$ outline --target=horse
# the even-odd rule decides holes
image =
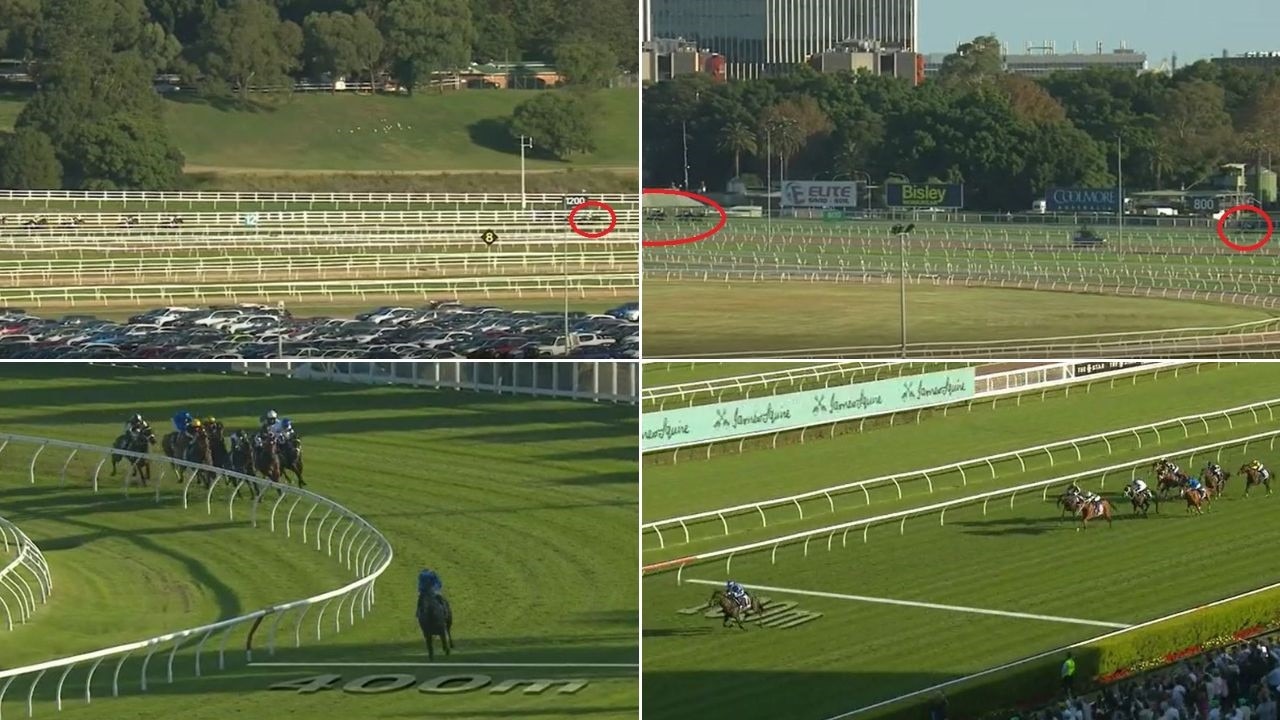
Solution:
[[[260,474],[273,483],[280,483],[282,473],[280,459],[276,439],[272,436],[266,436],[265,441],[258,442],[264,437],[260,435],[253,441],[253,465],[256,473]]]
[[[194,440],[187,446],[184,460],[206,466],[214,466],[212,446],[208,434],[201,429],[195,433]],[[201,469],[195,471],[195,479],[207,489],[211,489],[216,476],[212,470]]]
[[[210,446],[212,460],[212,464],[217,467],[224,469],[232,469],[230,465],[230,460],[224,436],[224,429],[221,423],[214,423],[207,426],[206,431]]]
[[[1095,503],[1085,503],[1082,507],[1080,513],[1081,527],[1086,530],[1088,521],[1097,517],[1101,517],[1107,520],[1109,527],[1112,525],[1112,517],[1114,509],[1109,500],[1103,499]]]
[[[305,487],[306,483],[303,479],[303,464],[301,440],[293,436],[279,441],[281,469],[286,481],[288,480],[287,472],[292,472],[296,478],[298,487]]]
[[[113,449],[143,454],[143,457],[126,456],[118,453],[112,453],[112,475],[117,474],[117,465],[120,460],[127,459],[131,467],[131,472],[129,478],[138,477],[143,486],[148,485],[150,480],[150,468],[149,461],[145,456],[149,450],[149,446],[155,445],[157,441],[154,431],[150,427],[146,427],[143,431],[133,431],[121,435],[113,444]]]
[[[745,630],[743,619],[747,614],[761,614],[764,610],[764,604],[753,593],[749,597],[749,605],[744,608],[737,601],[730,597],[722,590],[714,590],[709,600],[708,607],[715,607],[718,603],[723,616],[723,622],[722,627],[728,627],[731,622],[736,622],[740,629]]]
[[[1268,496],[1272,493],[1269,470],[1264,477],[1261,471],[1254,469],[1251,465],[1247,464],[1242,466],[1239,472],[1245,477],[1245,491],[1244,496],[1248,498],[1251,487],[1260,484],[1265,485]]]
[[[163,451],[168,458],[175,460],[186,460],[187,446],[189,441],[185,433],[175,431],[166,434],[163,438],[161,444]],[[184,468],[179,465],[174,465],[177,475],[177,481],[182,484],[185,480]]]
[[[1201,478],[1202,484],[1209,490],[1213,497],[1221,497],[1225,490],[1226,482],[1231,476],[1231,472],[1223,471],[1220,478],[1216,473],[1211,473],[1207,467],[1202,471]]]
[[[1209,503],[1209,491],[1203,488],[1196,490],[1185,486],[1181,491],[1181,496],[1186,500],[1188,513],[1194,509],[1197,514],[1203,514],[1203,507]]]
[[[1184,487],[1189,479],[1184,473],[1178,473],[1162,472],[1158,475],[1157,486],[1161,496],[1167,498],[1170,490],[1177,488]]]
[[[1153,502],[1156,508],[1156,512],[1159,513],[1159,502],[1155,494],[1151,492],[1150,488],[1146,488],[1140,492],[1135,493],[1132,485],[1126,487],[1124,492],[1125,496],[1130,499],[1133,506],[1133,511],[1135,515],[1140,511],[1145,518],[1148,514],[1149,507]]]
[[[1084,497],[1078,493],[1067,491],[1058,498],[1057,503],[1064,509],[1059,519],[1065,519],[1067,513],[1074,515],[1078,514],[1081,507],[1084,503]]]
[[[427,647],[430,661],[434,661],[434,637],[440,637],[445,654],[450,656],[452,647],[452,613],[448,601],[443,595],[429,592],[419,593],[416,611],[416,617]]]

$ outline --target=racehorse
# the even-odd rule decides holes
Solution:
[[[1140,492],[1135,493],[1132,486],[1127,486],[1124,492],[1125,496],[1130,499],[1133,506],[1133,511],[1135,515],[1140,511],[1145,518],[1148,514],[1148,508],[1153,502],[1156,508],[1156,512],[1159,513],[1159,499],[1151,492],[1150,488],[1146,488]]]
[[[1075,515],[1079,513],[1081,507],[1085,502],[1084,497],[1078,493],[1067,491],[1058,498],[1057,503],[1064,509],[1059,519],[1064,519],[1068,513]]]
[[[1260,484],[1265,485],[1269,496],[1272,492],[1270,481],[1269,473],[1264,477],[1260,471],[1255,469],[1249,464],[1242,466],[1239,472],[1245,477],[1245,491],[1244,496],[1248,498],[1251,487]]]
[[[149,446],[155,445],[157,441],[153,430],[148,426],[144,432],[131,432],[123,434],[113,444],[113,449],[142,454],[142,457],[127,456],[112,452],[112,475],[116,475],[118,462],[122,459],[128,459],[131,467],[131,472],[129,478],[138,477],[142,485],[146,486],[150,480],[150,466],[149,461],[145,456],[149,450]]]
[[[1176,474],[1167,472],[1163,472],[1158,475],[1157,487],[1161,496],[1167,498],[1170,490],[1178,488],[1184,487],[1189,479],[1184,473],[1180,473]]]
[[[214,466],[212,446],[208,434],[202,430],[197,430],[194,439],[187,447],[184,460],[206,466]],[[212,470],[200,469],[195,472],[195,479],[207,489],[211,489],[216,476]]]
[[[303,462],[301,441],[295,436],[288,439],[280,439],[279,444],[281,469],[286,481],[288,481],[288,473],[292,472],[296,478],[299,488],[307,485],[303,479]]]
[[[739,628],[745,630],[743,619],[747,614],[761,614],[765,608],[763,604],[754,593],[749,596],[749,605],[745,607],[741,606],[737,601],[725,594],[723,590],[714,590],[709,600],[708,607],[715,607],[718,603],[723,616],[723,622],[722,627],[728,627],[731,622],[736,622]]]
[[[163,451],[168,458],[176,460],[185,460],[187,451],[188,439],[185,433],[175,431],[166,434],[163,438],[161,444]],[[182,484],[185,480],[184,467],[177,465],[174,466],[178,476],[177,481]]]
[[[1088,521],[1097,517],[1101,517],[1107,520],[1109,527],[1112,525],[1112,515],[1115,510],[1109,500],[1103,499],[1095,503],[1085,503],[1082,507],[1080,513],[1081,527],[1087,530],[1087,525]]]
[[[1227,480],[1231,477],[1231,473],[1224,470],[1220,478],[1206,468],[1202,471],[1201,478],[1201,482],[1210,492],[1213,497],[1221,497],[1225,490]]]
[[[1188,513],[1194,509],[1197,514],[1203,514],[1203,509],[1209,502],[1209,491],[1204,488],[1198,490],[1194,490],[1190,488],[1183,488],[1180,494],[1186,500]]]
[[[434,661],[434,637],[440,637],[445,654],[450,656],[452,647],[452,613],[447,599],[441,594],[429,592],[424,592],[419,594],[416,612],[416,617],[427,647],[430,661]]]
[[[214,423],[209,425],[206,429],[211,452],[212,464],[217,467],[225,469],[231,469],[229,455],[223,433],[223,426],[219,423]]]
[[[258,443],[258,439],[263,439],[264,435],[259,435],[253,444],[253,466],[257,473],[262,475],[273,483],[280,483],[282,471],[276,439],[273,435],[266,435],[264,441]]]

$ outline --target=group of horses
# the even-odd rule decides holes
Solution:
[[[219,423],[211,426],[195,428],[190,433],[170,432],[159,443],[168,458],[256,477],[260,476],[273,483],[294,482],[300,487],[304,487],[302,444],[296,436],[285,438],[263,430],[256,434],[237,429],[224,439],[224,429]],[[130,479],[136,478],[144,487],[151,482],[150,462],[147,453],[158,443],[154,430],[147,426],[141,429],[129,431],[119,436],[113,445],[114,449],[139,454],[135,455],[112,454],[112,475],[116,474],[118,462],[127,459],[131,467]],[[195,480],[207,489],[211,489],[218,475],[216,470],[202,468],[194,470]],[[179,484],[186,481],[186,467],[175,464]],[[261,488],[254,482],[249,486],[255,497],[261,495]]]
[[[1124,495],[1132,503],[1134,515],[1147,516],[1151,504],[1159,513],[1159,502],[1168,500],[1174,489],[1186,503],[1186,511],[1202,514],[1213,499],[1221,497],[1232,474],[1224,469],[1220,475],[1211,471],[1207,465],[1200,474],[1201,487],[1197,489],[1190,487],[1191,477],[1185,473],[1157,463],[1153,468],[1157,475],[1155,488],[1148,487],[1136,492],[1131,484],[1125,488]],[[1109,500],[1102,498],[1096,502],[1089,502],[1073,485],[1059,497],[1057,503],[1063,510],[1063,518],[1069,511],[1080,520],[1081,528],[1086,528],[1089,520],[1101,517],[1111,524],[1114,507]],[[1245,479],[1244,497],[1248,497],[1253,486],[1264,485],[1269,496],[1272,492],[1270,476],[1247,462],[1237,473]]]

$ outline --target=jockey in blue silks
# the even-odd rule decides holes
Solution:
[[[420,596],[425,593],[430,592],[438,596],[442,591],[442,581],[437,573],[429,569],[423,568],[418,575],[418,591]]]
[[[1198,477],[1190,477],[1187,484],[1189,490],[1198,492],[1202,492],[1202,485]]]
[[[178,433],[182,434],[186,434],[194,417],[191,412],[183,410],[173,416],[173,420],[174,426]]]
[[[726,584],[726,588],[725,593],[739,605],[745,607],[748,601],[748,597],[746,591],[740,584],[730,579]]]

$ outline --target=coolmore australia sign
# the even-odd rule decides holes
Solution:
[[[1118,209],[1118,188],[1051,188],[1046,194],[1046,210],[1050,212],[1114,212]]]
[[[970,398],[974,395],[975,372],[973,366],[913,376],[889,379],[830,388],[646,413],[642,417],[642,451],[658,450],[853,419],[908,409],[942,404]]]
[[[782,185],[782,207],[829,208],[857,208],[857,183],[847,182],[787,181]]]
[[[963,184],[910,184],[890,183],[886,186],[886,204],[891,207],[919,207],[958,208],[963,207]]]

